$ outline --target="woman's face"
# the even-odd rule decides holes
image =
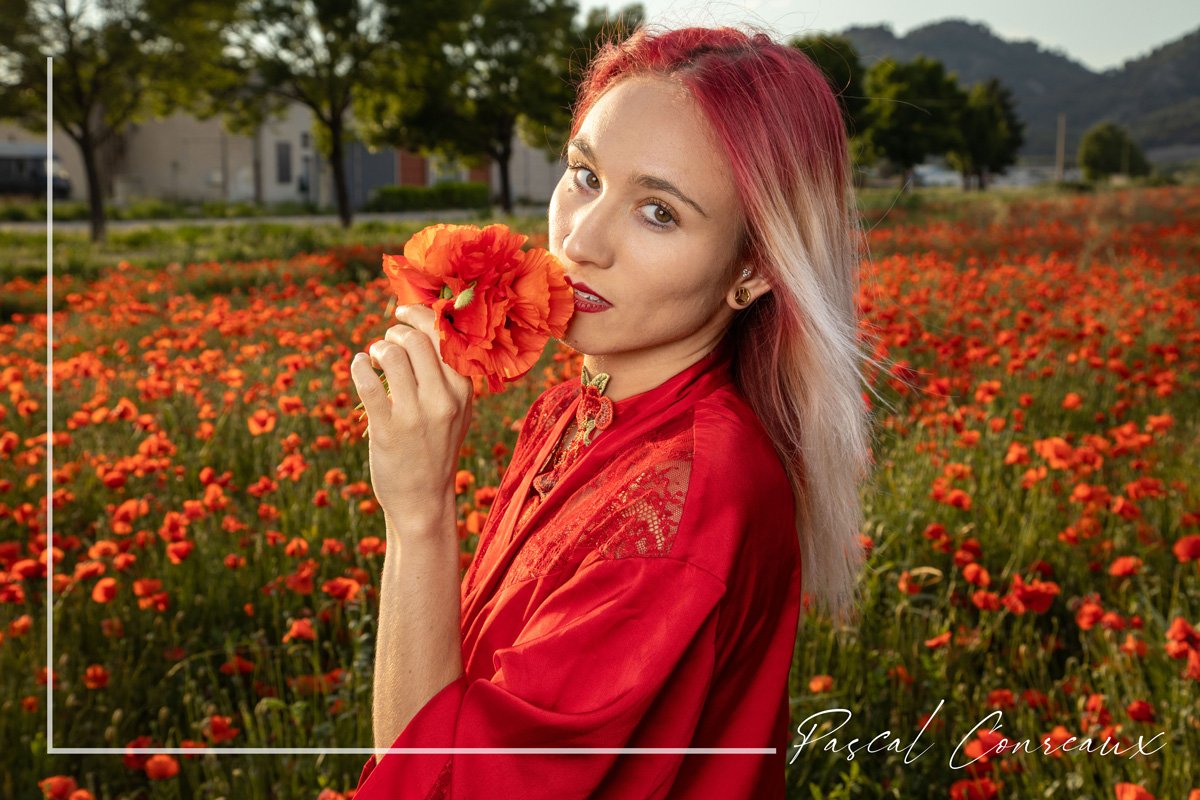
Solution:
[[[592,106],[568,149],[568,169],[558,183],[549,206],[549,250],[563,262],[568,280],[576,287],[576,310],[562,341],[585,356],[588,369],[612,374],[608,393],[616,399],[650,388],[692,364],[716,345],[735,312],[727,300],[737,278],[734,263],[742,216],[730,167],[709,126],[685,88],[660,77],[640,76],[619,81]],[[587,302],[581,291],[600,296],[605,302]]]

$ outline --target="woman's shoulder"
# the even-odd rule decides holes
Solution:
[[[693,414],[694,469],[721,486],[740,489],[739,497],[749,498],[764,492],[772,494],[782,486],[789,484],[783,464],[766,429],[742,392],[732,383],[706,396],[697,403]]]

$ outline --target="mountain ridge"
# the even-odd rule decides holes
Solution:
[[[973,83],[995,77],[1012,90],[1018,113],[1026,124],[1024,157],[1053,158],[1056,142],[1058,113],[1066,113],[1068,158],[1073,159],[1083,132],[1096,123],[1111,121],[1123,126],[1149,154],[1200,150],[1200,27],[1120,65],[1097,73],[1058,48],[1048,48],[1033,39],[1009,40],[998,35],[985,23],[954,17],[923,24],[898,37],[888,24],[852,26],[839,32],[853,44],[866,68],[885,58],[908,62],[920,54],[940,60],[966,89]]]

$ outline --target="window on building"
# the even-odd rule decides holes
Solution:
[[[277,141],[276,146],[277,182],[281,184],[292,182],[292,160],[290,142],[282,141]]]
[[[301,149],[308,149],[310,146],[310,136],[309,132],[301,132],[300,139],[300,145]]]

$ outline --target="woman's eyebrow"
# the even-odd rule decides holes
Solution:
[[[648,188],[667,192],[674,195],[682,201],[688,204],[704,217],[708,218],[707,213],[694,201],[667,180],[649,175],[641,174],[632,178],[632,182]],[[580,136],[569,141],[568,146],[573,147],[581,152],[593,163],[599,163],[596,155],[588,142]]]

